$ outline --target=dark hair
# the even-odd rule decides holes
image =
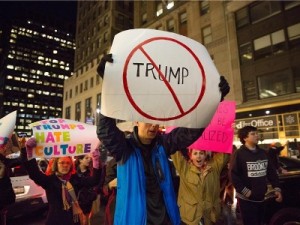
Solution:
[[[86,156],[84,155],[77,155],[79,156],[75,156],[75,165],[76,171],[77,169],[80,164],[80,160],[81,160]]]
[[[245,144],[244,138],[248,137],[249,132],[256,131],[257,131],[257,128],[253,126],[246,126],[244,127],[239,130],[238,131],[238,138],[239,138],[241,143],[244,144]]]

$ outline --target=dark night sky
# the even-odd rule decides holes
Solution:
[[[75,0],[71,1],[2,1],[0,0],[0,20],[2,16],[3,17],[9,17],[13,14],[18,13],[22,14],[25,10],[29,10],[31,12],[40,12],[45,16],[49,15],[53,16],[57,18],[60,18],[71,23],[76,23],[76,13],[77,3]]]

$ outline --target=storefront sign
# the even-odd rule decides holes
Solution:
[[[267,117],[262,117],[250,119],[238,120],[236,120],[235,127],[236,129],[240,129],[246,126],[253,126],[258,128],[271,127],[277,126],[277,123],[276,116],[265,116]]]

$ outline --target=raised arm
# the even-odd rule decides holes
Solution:
[[[126,148],[127,147],[126,140],[124,133],[116,126],[116,120],[112,118],[107,117],[101,114],[100,113],[100,118],[98,123],[97,126],[97,135],[99,139],[105,147],[117,161],[121,160],[124,148]]]

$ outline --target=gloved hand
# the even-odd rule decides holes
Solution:
[[[105,65],[107,61],[108,62],[112,63],[113,61],[112,54],[107,54],[102,57],[100,62],[97,68],[97,73],[101,76],[99,77],[103,78],[105,69]]]
[[[221,103],[223,101],[225,96],[229,93],[230,89],[230,87],[227,81],[224,76],[221,76],[220,78],[219,89],[220,87],[221,97],[221,101],[220,99]]]
[[[100,159],[100,154],[99,149],[95,149],[95,150],[91,152],[91,156],[92,160],[93,168],[99,169],[101,164]]]
[[[26,150],[28,159],[32,158],[33,154],[33,150],[36,146],[37,145],[36,140],[34,137],[32,137],[28,139],[25,144],[26,146]]]

